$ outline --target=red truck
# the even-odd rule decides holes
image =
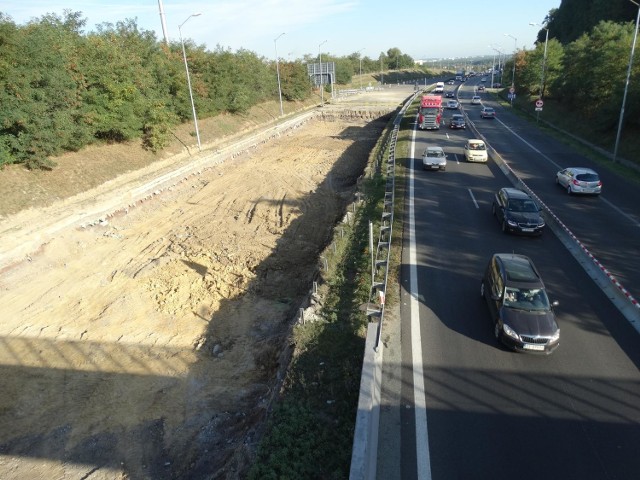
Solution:
[[[439,129],[442,116],[442,97],[438,95],[426,95],[422,97],[421,104],[419,109],[418,122],[420,129]]]

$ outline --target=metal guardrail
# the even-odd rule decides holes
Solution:
[[[378,320],[378,332],[375,344],[378,346],[383,322],[389,266],[390,252],[394,214],[395,180],[395,151],[399,125],[396,124],[391,134],[389,142],[389,151],[386,164],[386,178],[383,208],[377,241],[377,245],[373,246],[373,226],[370,221],[370,245],[372,252],[372,281],[369,299],[367,305],[366,314],[370,321]]]

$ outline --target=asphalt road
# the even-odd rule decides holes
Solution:
[[[640,336],[550,230],[537,239],[503,234],[491,213],[491,198],[500,187],[511,185],[496,164],[465,164],[461,148],[471,132],[442,130],[416,133],[412,192],[403,248],[401,321],[397,340],[384,359],[380,438],[377,470],[379,479],[570,479],[635,479],[640,471]],[[465,112],[496,151],[558,217],[635,296],[640,298],[640,224],[638,220],[639,194],[627,181],[601,171],[605,190],[601,198],[570,197],[554,183],[555,172],[565,166],[591,166],[587,160],[500,107],[497,120],[480,120],[479,107],[468,105],[476,79],[466,83],[459,94]],[[513,252],[530,256],[544,277],[550,298],[561,302],[556,312],[561,332],[561,346],[550,356],[525,355],[508,351],[494,341],[488,309],[479,293],[481,276],[491,253]],[[446,172],[423,172],[419,155],[427,144],[443,145],[449,161]],[[445,121],[454,111],[445,111]]]

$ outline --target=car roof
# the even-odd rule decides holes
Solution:
[[[542,284],[540,276],[530,258],[524,255],[508,253],[501,253],[499,254],[494,254],[495,257],[499,258],[504,268],[506,276],[506,281],[514,283],[529,283],[533,282]]]
[[[454,119],[462,118],[463,120],[464,116],[461,114],[453,114],[451,118]]]
[[[484,144],[484,141],[479,139],[468,139],[467,143],[468,142],[470,144],[476,143],[477,144]]]
[[[530,196],[525,192],[521,190],[515,188],[509,187],[505,187],[501,189],[501,190],[505,192],[510,198],[530,198]]]
[[[427,146],[425,150],[426,151],[443,151],[443,148],[439,146]]]
[[[486,110],[495,110],[493,109],[495,108],[491,107],[484,106],[483,109]]]

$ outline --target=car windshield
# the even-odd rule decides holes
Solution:
[[[504,294],[504,306],[506,307],[530,311],[546,311],[550,310],[550,303],[548,298],[544,289],[522,289],[511,287],[506,287]]]
[[[431,151],[427,151],[427,157],[442,157],[444,156],[444,152],[443,151],[433,150]]]
[[[538,210],[537,206],[532,200],[528,199],[513,199],[509,201],[508,208],[509,211],[518,212],[537,212]]]
[[[494,109],[493,111],[493,108],[485,108],[485,112],[488,113],[493,113]]]
[[[470,145],[469,143],[469,148],[472,150],[485,150],[485,145],[482,143],[471,143]]]

